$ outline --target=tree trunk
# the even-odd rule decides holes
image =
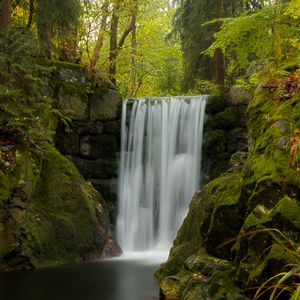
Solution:
[[[215,51],[215,57],[214,55],[215,61],[215,83],[220,85],[224,85],[224,61],[223,54],[221,48],[217,48]],[[217,18],[221,18],[222,14],[222,2],[221,0],[217,0],[216,3],[216,14]],[[220,29],[220,25],[218,22],[217,26],[217,30],[215,31],[219,31]]]
[[[223,54],[221,48],[217,48],[215,51],[215,83],[220,85],[224,85],[224,63]]]
[[[53,48],[52,41],[52,36],[53,38],[52,30],[48,27],[50,26],[45,24],[41,27],[43,28],[39,28],[39,34],[45,54],[45,56],[49,59],[53,58],[52,57],[52,46]]]
[[[132,49],[131,68],[131,84],[130,97],[135,96],[136,78],[136,51],[137,46],[136,27],[136,16],[137,15],[133,14],[133,19],[134,25],[131,33],[132,37],[131,43]]]
[[[0,29],[8,29],[10,25],[11,9],[11,1],[9,0],[2,0],[0,19]]]
[[[112,16],[110,34],[110,53],[109,60],[110,64],[109,71],[109,77],[112,82],[116,85],[116,61],[118,54],[119,50],[122,48],[127,37],[130,33],[135,28],[136,24],[136,14],[133,12],[131,15],[131,19],[129,24],[125,29],[121,36],[121,37],[118,43],[118,25],[119,19],[117,15],[117,8],[114,8]]]
[[[28,20],[27,27],[29,30],[32,24],[34,11],[34,0],[30,0],[29,5],[29,15]]]
[[[116,12],[115,8],[112,15],[110,33],[110,48],[109,63],[110,61],[109,68],[109,77],[112,82],[116,85],[116,62],[118,46],[117,33],[118,35],[118,27],[119,19]]]
[[[102,18],[100,27],[97,39],[95,48],[94,49],[92,57],[90,61],[90,65],[91,67],[95,67],[99,59],[99,54],[101,49],[103,45],[103,32],[105,29],[107,25],[108,11],[109,4],[108,0],[107,0],[103,3],[102,10]]]

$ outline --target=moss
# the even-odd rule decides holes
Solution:
[[[235,237],[238,233],[244,217],[241,213],[245,204],[239,200],[241,200],[240,193],[241,195],[242,179],[240,173],[226,173],[214,180],[204,187],[203,191],[204,195],[203,204],[202,223],[200,231],[203,237],[205,237],[205,243],[206,247],[210,253],[218,257],[227,259],[230,255],[230,247],[226,246],[221,248],[217,247],[224,242]]]
[[[96,191],[91,184],[85,181],[71,162],[60,154],[53,146],[48,145],[35,152],[30,149],[27,144],[20,148],[20,157],[15,168],[8,178],[1,174],[3,194],[10,201],[10,205],[5,205],[4,209],[0,208],[0,245],[0,257],[14,253],[9,260],[0,262],[0,268],[5,268],[11,263],[15,266],[14,260],[18,257],[24,257],[30,266],[46,266],[64,262],[69,262],[101,255],[108,240],[109,219],[101,197]],[[19,260],[20,264],[25,260]]]
[[[80,70],[85,71],[86,69],[86,67],[84,65],[72,63],[65,61],[51,61],[51,64],[56,67],[65,69],[74,70]]]
[[[72,95],[76,95],[87,101],[88,100],[88,96],[91,92],[91,88],[89,86],[75,82],[65,82],[61,84],[61,88],[62,88],[65,94]]]
[[[214,114],[223,111],[225,107],[227,102],[226,100],[227,96],[226,95],[226,91],[222,88],[218,87],[213,90],[209,96],[208,99],[206,107],[206,112],[209,114]]]
[[[285,196],[280,200],[274,208],[272,212],[271,217],[275,219],[276,218],[281,217],[285,219],[286,220],[284,221],[289,223],[297,229],[300,229],[300,217],[299,219],[300,213],[300,206],[299,201],[298,201],[287,196]]]

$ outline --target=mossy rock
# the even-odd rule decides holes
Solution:
[[[53,146],[46,146],[39,150],[33,151],[26,145],[19,149],[20,157],[14,170],[9,174],[0,174],[3,178],[1,188],[4,202],[9,201],[10,205],[3,205],[0,209],[1,213],[0,226],[1,235],[0,260],[0,269],[5,270],[36,267],[68,262],[106,255],[119,252],[119,248],[113,239],[110,230],[108,214],[100,194],[96,191],[90,183],[86,182],[72,163],[58,152]],[[9,182],[5,177],[9,176]]]
[[[247,110],[243,107],[228,106],[225,110],[214,115],[212,122],[211,120],[212,126],[211,124],[212,128],[216,128],[231,129],[241,126],[241,125],[246,122],[244,121],[246,114],[245,110]]]
[[[117,120],[119,116],[120,118],[121,110],[122,100],[121,96],[117,91],[110,89],[105,93],[102,92],[104,91],[101,91],[93,96],[92,95],[91,102],[91,106],[90,115],[91,121],[106,121]]]
[[[202,193],[203,194],[202,217],[200,231],[203,238],[204,236],[205,245],[208,251],[215,256],[227,259],[230,257],[230,247],[225,245],[222,247],[218,247],[223,243],[237,236],[244,219],[244,215],[240,212],[244,210],[245,204],[241,200],[242,177],[240,173],[231,173],[227,172],[220,177],[216,178],[204,187]]]
[[[224,110],[224,109],[228,103],[227,99],[227,95],[226,91],[222,88],[217,88],[215,89],[214,89],[210,95],[209,95],[206,107],[206,113],[211,114],[215,114]]]

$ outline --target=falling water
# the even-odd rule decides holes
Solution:
[[[117,222],[117,237],[124,251],[144,251],[152,249],[167,250],[170,246],[187,212],[189,203],[195,191],[199,188],[200,180],[201,158],[204,113],[206,100],[205,96],[158,98],[132,99],[124,102],[122,111],[121,158],[119,180],[119,214]]]

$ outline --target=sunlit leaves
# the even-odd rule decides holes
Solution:
[[[268,5],[258,11],[254,12],[250,11],[245,13],[238,17],[222,20],[221,30],[215,34],[216,41],[206,50],[206,54],[212,56],[216,48],[222,48],[225,54],[230,60],[232,69],[239,67],[245,70],[253,60],[266,60],[277,63],[295,51],[299,46],[299,6],[299,2],[295,0],[286,4]]]

